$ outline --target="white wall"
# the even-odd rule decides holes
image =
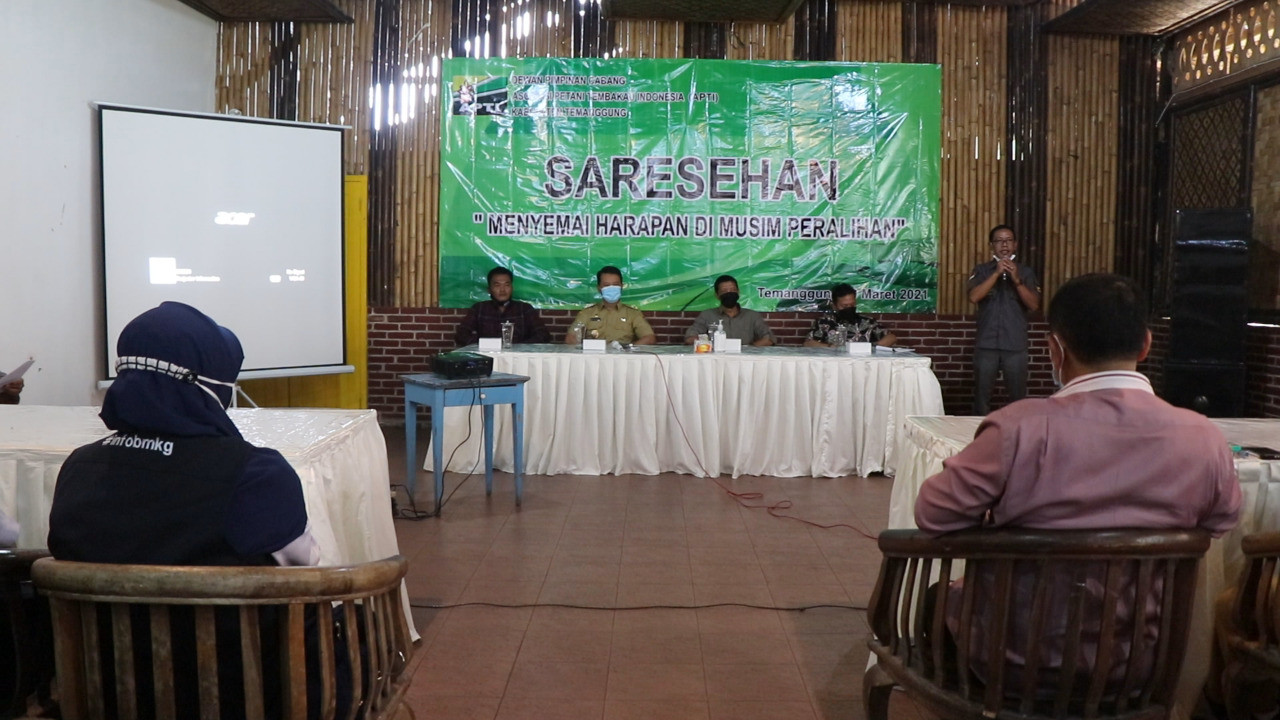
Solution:
[[[0,5],[0,371],[7,370],[31,356],[37,361],[26,377],[23,404],[84,405],[101,403],[95,383],[104,376],[98,145],[95,101],[205,112],[214,111],[217,23],[176,0],[1,0]]]

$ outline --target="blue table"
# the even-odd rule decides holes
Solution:
[[[444,407],[481,406],[483,410],[483,432],[485,463],[486,494],[491,494],[493,470],[493,405],[511,404],[513,412],[514,478],[516,505],[520,506],[522,497],[524,384],[531,378],[522,375],[495,373],[487,377],[454,379],[431,373],[403,375],[404,380],[407,471],[406,482],[410,497],[414,494],[418,470],[416,466],[417,405],[431,406],[435,512],[438,517],[442,508],[444,461],[443,454],[444,432]]]

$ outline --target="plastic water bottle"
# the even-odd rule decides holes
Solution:
[[[1246,449],[1237,444],[1233,443],[1229,445],[1233,455],[1233,458],[1238,460],[1245,459],[1257,459],[1258,455],[1254,452],[1248,449]]]

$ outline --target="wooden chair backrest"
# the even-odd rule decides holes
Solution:
[[[46,558],[35,562],[31,573],[37,589],[50,598],[60,702],[64,718],[137,717],[139,704],[154,706],[157,718],[175,716],[174,677],[175,640],[170,621],[180,613],[192,615],[201,718],[232,716],[258,720],[264,717],[263,678],[278,680],[283,718],[302,720],[309,717],[334,718],[336,711],[336,668],[341,661],[350,666],[354,698],[346,717],[386,718],[401,701],[408,684],[407,668],[412,648],[400,599],[400,586],[408,565],[402,557],[396,557],[345,567],[198,567],[77,563]],[[315,628],[332,629],[339,620],[347,629],[346,652],[338,658],[333,633],[312,631],[312,645],[318,645],[318,677],[309,680],[319,691],[319,707],[307,708],[306,617],[314,613]],[[244,685],[244,708],[221,708],[218,676],[219,652],[237,655]],[[148,624],[154,697],[140,698],[135,680],[135,639],[148,637],[133,626]],[[279,666],[262,668],[259,621],[269,611],[277,628]],[[216,616],[238,620],[239,648],[220,647]],[[112,678],[117,707],[104,708],[104,684]],[[110,640],[101,636],[105,627]]]
[[[873,638],[868,642],[884,671],[923,704],[947,718],[1164,718],[1173,695],[1187,642],[1198,562],[1208,548],[1209,536],[1201,531],[1112,530],[1069,531],[1002,529],[964,531],[933,538],[914,530],[891,530],[880,534],[879,547],[885,557],[868,612]],[[1061,668],[1089,668],[1086,673],[1044,667],[1044,639],[1049,628],[1062,629]],[[934,593],[935,601],[927,602],[927,593],[936,582],[942,588],[963,577],[960,590]],[[954,631],[947,626],[948,605],[959,606]],[[1128,643],[1128,657],[1118,657],[1115,646]],[[1153,640],[1149,632],[1153,624],[1159,627]]]
[[[49,555],[46,550],[22,549],[0,549],[0,600],[5,616],[0,622],[5,625],[0,649],[5,655],[0,662],[0,717],[15,717],[25,715],[28,709],[27,699],[35,691],[46,697],[53,674],[52,655],[47,646],[48,613],[38,607],[43,600],[33,596],[31,584],[31,566],[35,561]]]
[[[1232,613],[1232,629],[1239,635],[1241,640],[1258,647],[1280,647],[1280,604],[1277,571],[1280,560],[1280,531],[1248,535],[1243,538],[1241,544],[1247,563],[1246,568],[1239,578]]]

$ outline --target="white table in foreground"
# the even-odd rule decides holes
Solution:
[[[1218,594],[1237,578],[1244,566],[1239,540],[1243,535],[1280,529],[1280,461],[1242,459],[1235,462],[1243,495],[1240,521],[1237,527],[1212,543],[1200,568],[1189,642],[1173,717],[1188,718],[1207,677],[1213,637],[1213,604]],[[894,481],[889,510],[888,528],[914,528],[914,502],[923,481],[942,469],[942,461],[968,445],[981,421],[980,417],[910,417],[902,434],[898,452],[899,472]],[[1215,423],[1231,443],[1280,448],[1280,420],[1216,419]]]
[[[837,477],[896,471],[897,434],[906,416],[943,412],[941,392],[929,358],[905,351],[854,357],[842,351],[801,348],[744,348],[742,354],[694,354],[688,346],[664,346],[590,355],[565,345],[516,345],[514,351],[493,353],[494,371],[530,376],[525,393],[525,474],[654,474],[673,472],[702,476],[707,474]],[[468,434],[467,408],[446,409],[445,453],[451,453]],[[467,473],[481,460],[480,433],[473,429],[470,440],[460,446],[447,470]],[[508,472],[513,467],[508,413],[499,411],[494,465]]]
[[[279,450],[301,478],[311,530],[320,548],[322,565],[359,563],[399,554],[390,505],[388,464],[385,443],[374,411],[315,409],[231,409],[230,416],[248,443]],[[99,407],[4,406],[0,406],[0,506],[21,524],[19,547],[45,548],[48,531],[48,515],[59,470],[66,457],[75,449],[110,434],[98,416]],[[409,611],[407,594],[402,590],[406,616],[413,639],[419,638]]]

